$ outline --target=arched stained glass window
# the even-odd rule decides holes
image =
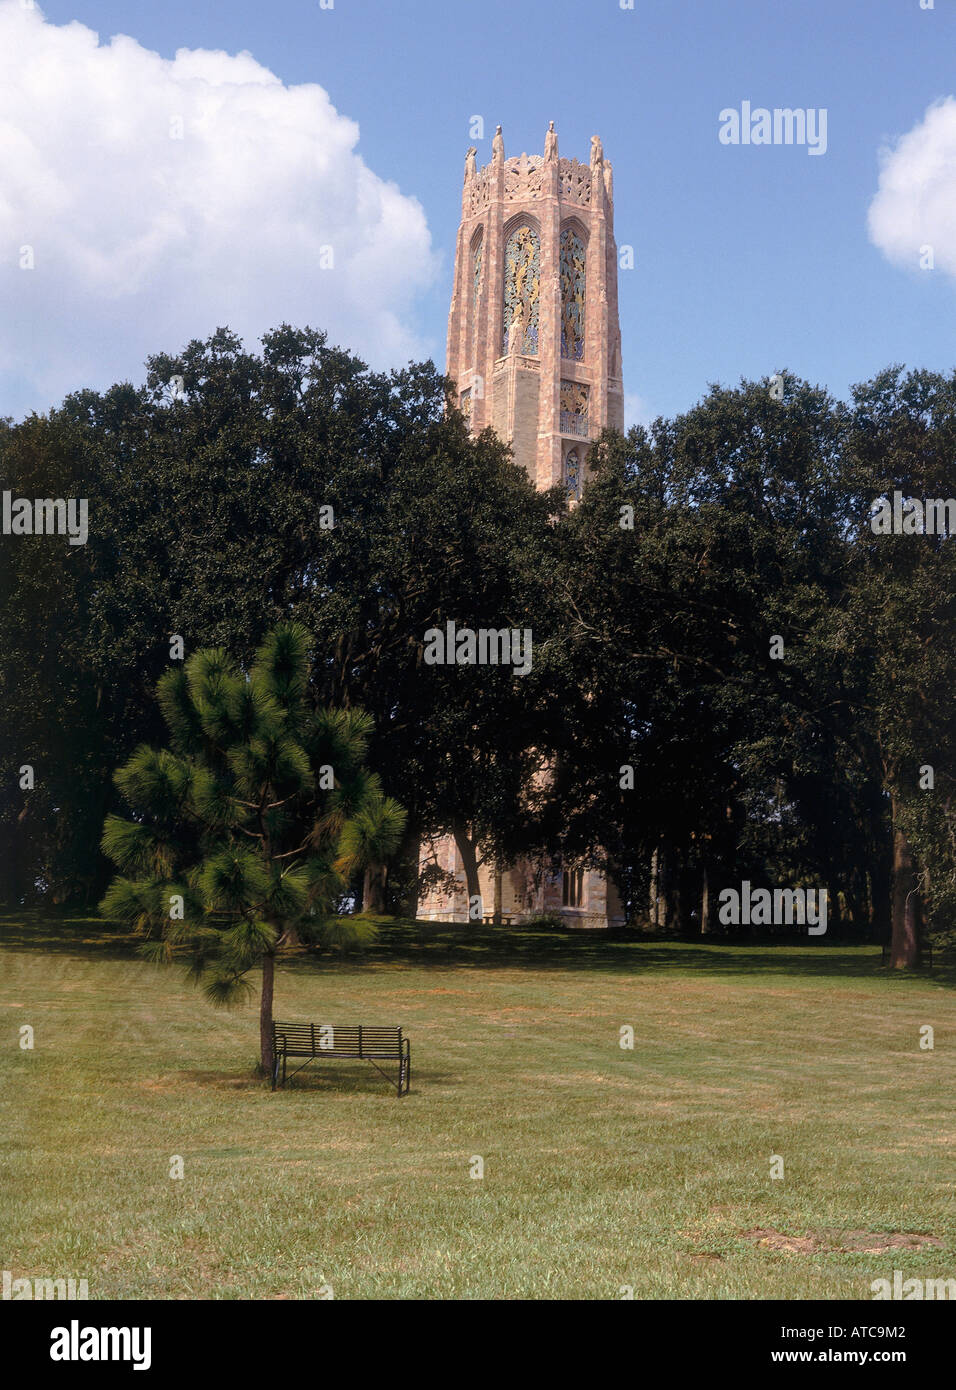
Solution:
[[[480,232],[473,248],[473,285],[474,307],[477,312],[481,288],[483,259],[483,238]]]
[[[538,235],[530,225],[516,227],[506,243],[504,275],[503,353],[516,352],[528,355],[538,355],[539,296],[540,292],[540,245]]]
[[[561,328],[561,357],[579,361],[584,357],[585,304],[586,280],[585,247],[581,237],[570,227],[566,227],[561,234],[560,253],[560,276],[562,309]]]
[[[575,435],[585,439],[589,438],[589,386],[585,383],[562,379],[560,386],[560,429],[562,433]]]
[[[576,499],[580,498],[581,482],[581,465],[579,452],[577,448],[572,448],[567,454],[565,462],[565,486],[570,497]]]

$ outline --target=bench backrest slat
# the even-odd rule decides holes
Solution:
[[[276,1050],[283,1053],[316,1056],[341,1054],[390,1056],[400,1054],[403,1046],[402,1027],[354,1025],[341,1026],[309,1023],[292,1023],[274,1022],[273,1031]]]

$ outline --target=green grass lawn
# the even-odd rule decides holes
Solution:
[[[91,1298],[309,1298],[330,1284],[336,1298],[617,1298],[630,1285],[636,1298],[868,1298],[875,1278],[954,1277],[954,1069],[956,998],[945,972],[902,979],[882,969],[874,948],[709,946],[500,930],[395,924],[367,956],[338,961],[300,957],[282,965],[277,979],[276,1016],[322,1022],[403,1024],[413,1040],[413,1085],[401,1101],[367,1064],[326,1062],[275,1095],[253,1075],[258,1043],[255,1004],[227,1014],[213,1009],[177,968],[157,969],[139,961],[130,943],[99,922],[21,918],[0,918],[0,1268],[22,1276],[88,1278]],[[935,1050],[919,1049],[920,1027],[935,1028]],[[20,1050],[19,1028],[35,1029],[35,1049]],[[771,1180],[771,1155],[783,1156],[786,1177]],[[618,1044],[623,1025],[634,1027],[633,1051]],[[174,1154],[185,1160],[182,1180],[168,1177]],[[474,1155],[484,1158],[484,1179],[469,1177]]]

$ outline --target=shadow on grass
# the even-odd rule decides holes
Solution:
[[[26,911],[13,914],[0,914],[0,949],[30,950],[88,958],[115,960],[137,960],[139,938],[116,928],[113,924],[97,917],[82,917]]]
[[[496,967],[615,971],[625,973],[652,971],[691,972],[714,975],[785,974],[815,977],[918,978],[944,985],[956,984],[956,961],[937,959],[934,971],[893,972],[881,965],[881,946],[843,941],[748,940],[656,938],[636,930],[608,932],[439,924],[420,921],[395,920],[382,923],[378,942],[363,953],[366,961],[388,964],[492,969]]]
[[[305,948],[282,955],[282,967],[297,972],[355,974],[373,968],[510,969],[618,972],[623,974],[674,972],[726,976],[779,974],[812,978],[919,979],[944,987],[956,985],[956,960],[937,957],[934,971],[894,972],[882,966],[880,946],[831,941],[798,944],[791,941],[691,940],[652,938],[638,931],[601,932],[435,923],[405,919],[380,919],[378,942],[359,953],[316,952]],[[87,959],[138,960],[138,939],[97,917],[72,917],[25,911],[0,915],[0,948]]]
[[[300,1093],[380,1094],[396,1099],[396,1082],[377,1075],[369,1064],[356,1060],[354,1065],[322,1063],[289,1076],[285,1086],[277,1088],[275,1096]],[[253,1071],[239,1072],[226,1070],[182,1069],[167,1074],[159,1081],[138,1082],[142,1090],[175,1092],[183,1082],[205,1090],[223,1091],[232,1094],[272,1093],[269,1080]],[[437,1071],[433,1068],[420,1068],[414,1073],[410,1095],[415,1095],[422,1085],[459,1086],[464,1083],[460,1074]]]
[[[316,1094],[380,1094],[387,1099],[397,1100],[396,1081],[389,1082],[386,1078],[377,1076],[369,1067],[366,1075],[360,1071],[324,1066],[320,1069],[303,1071],[286,1081],[286,1085],[277,1089],[275,1095]],[[425,1086],[457,1087],[464,1084],[461,1075],[422,1070],[413,1075],[410,1095],[414,1096]]]

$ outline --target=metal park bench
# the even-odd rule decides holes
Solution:
[[[402,1027],[335,1026],[310,1023],[273,1023],[274,1055],[272,1089],[286,1084],[288,1058],[306,1059],[290,1075],[300,1072],[310,1061],[328,1058],[366,1059],[392,1084],[396,1084],[399,1097],[408,1093],[410,1086],[410,1040],[403,1036]],[[379,1063],[389,1061],[398,1063],[398,1076],[395,1082]]]

